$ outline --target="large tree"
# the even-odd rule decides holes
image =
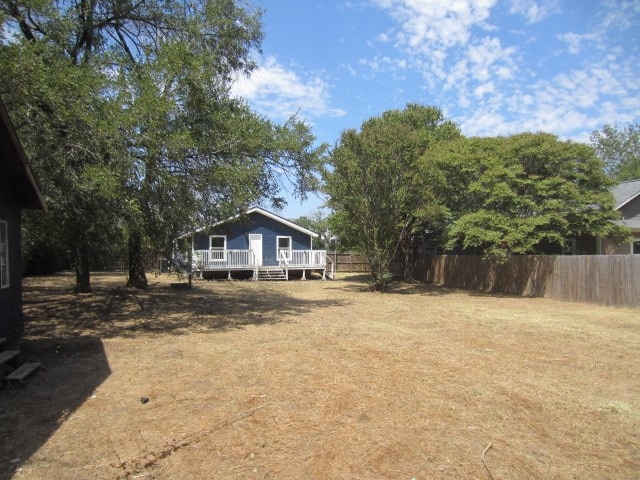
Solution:
[[[612,182],[604,173],[603,164],[588,145],[567,141],[562,141],[553,135],[541,133],[525,133],[508,137],[486,138],[463,138],[434,147],[421,159],[420,168],[449,221],[447,248],[478,249],[488,255],[505,256],[512,253],[535,253],[546,244],[562,246],[567,238],[583,235],[610,236],[619,240],[627,234],[611,221],[618,217],[613,208],[613,197],[609,190]]]
[[[590,138],[591,144],[596,151],[597,155],[605,164],[605,170],[610,177],[619,182],[627,180],[633,180],[640,179],[640,124],[629,124],[623,128],[619,128],[613,125],[605,125],[602,130],[593,132]]]
[[[391,265],[419,224],[429,219],[431,200],[429,192],[421,188],[422,181],[417,174],[416,162],[433,143],[460,137],[458,126],[446,119],[438,108],[409,103],[404,110],[392,110],[364,122],[360,130],[346,130],[330,156],[330,169],[325,173],[326,191],[329,196],[328,205],[334,212],[331,218],[332,228],[338,235],[343,246],[349,246],[365,254],[371,266],[372,285],[375,289],[383,290],[391,278]]]
[[[85,64],[73,65],[57,46],[46,43],[29,41],[0,46],[0,91],[7,104],[47,201],[49,211],[47,216],[25,211],[25,240],[30,243],[55,247],[68,257],[76,271],[76,291],[89,290],[89,260],[92,252],[106,250],[122,241],[123,227],[112,218],[127,209],[121,190],[127,170],[126,150],[119,138],[118,125],[119,107],[105,93],[109,83],[106,75]]]
[[[148,0],[132,3],[115,0],[36,2],[0,0],[0,15],[5,31],[15,34],[2,44],[3,68],[13,81],[1,86],[19,126],[25,126],[20,133],[32,147],[32,161],[44,184],[45,193],[59,197],[62,208],[49,216],[51,222],[78,242],[78,289],[90,289],[86,258],[104,242],[100,235],[114,238],[113,229],[128,234],[130,255],[130,283],[141,288],[147,285],[141,254],[143,245],[164,248],[175,233],[193,225],[213,221],[267,198],[277,205],[282,203],[279,190],[283,176],[290,176],[299,195],[315,187],[315,175],[323,150],[312,147],[314,139],[306,125],[294,118],[282,125],[273,124],[250,110],[245,104],[230,97],[229,88],[235,76],[250,73],[255,66],[252,53],[261,47],[260,10],[251,11],[232,0],[204,0],[191,2]],[[46,162],[57,152],[66,159],[69,151],[76,152],[63,175],[52,175],[60,161]],[[56,134],[43,138],[37,130],[41,123]]]
[[[135,69],[134,76],[123,73],[120,80],[129,87],[123,90],[131,92],[127,110],[132,118],[130,138],[134,172],[128,186],[129,196],[136,201],[136,214],[129,219],[130,243],[129,282],[136,287],[147,284],[140,255],[144,238],[157,249],[168,248],[171,239],[188,229],[214,222],[245,210],[249,205],[266,200],[279,208],[284,202],[280,195],[282,184],[288,182],[300,197],[316,187],[315,175],[322,160],[323,147],[314,147],[314,138],[308,126],[294,117],[282,125],[274,123],[252,112],[244,102],[228,96],[229,80],[218,77],[220,65],[209,56],[195,57],[181,38],[164,44],[157,59]],[[141,130],[140,117],[146,119]]]

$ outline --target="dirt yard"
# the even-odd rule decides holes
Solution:
[[[242,281],[199,281],[192,290],[171,289],[172,276],[150,277],[151,288],[143,293],[123,287],[124,275],[94,275],[94,294],[74,295],[71,291],[73,277],[66,275],[25,279],[25,312],[28,322],[22,348],[26,360],[40,360],[45,367],[23,386],[0,390],[0,478],[30,479],[405,479],[640,479],[640,311],[552,301],[478,295],[423,285],[399,284],[386,294],[370,292],[362,278],[345,276],[335,281],[310,280],[273,283]]]

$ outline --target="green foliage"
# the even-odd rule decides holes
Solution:
[[[336,241],[331,241],[331,237],[327,238],[327,232],[331,235],[329,231],[329,224],[328,217],[324,215],[322,211],[316,210],[308,216],[303,216],[291,221],[318,234],[319,236],[313,240],[314,249],[319,250],[325,250],[334,249],[336,246]]]
[[[591,144],[595,150],[598,156],[605,164],[605,170],[610,177],[619,182],[640,179],[640,124],[629,124],[624,128],[620,129],[611,125],[605,125],[601,131],[594,131],[591,135]]]
[[[3,36],[0,40],[0,91],[7,104],[44,191],[51,212],[45,217],[30,215],[25,223],[28,238],[46,234],[61,247],[86,252],[97,251],[113,242],[118,250],[127,234],[137,241],[128,245],[140,251],[141,243],[157,250],[167,249],[178,232],[224,218],[265,200],[278,207],[284,202],[279,193],[282,185],[291,183],[298,196],[316,188],[325,147],[314,148],[314,138],[308,126],[295,117],[283,124],[275,124],[251,111],[244,102],[229,97],[230,84],[237,75],[248,74],[256,67],[252,52],[259,49],[262,38],[261,13],[233,0],[203,0],[189,3],[157,0],[129,3],[117,0],[77,1],[28,0],[0,1]]]
[[[420,157],[433,143],[459,137],[459,130],[455,124],[445,120],[439,108],[410,104],[403,110],[392,110],[364,122],[360,131],[350,130],[343,132],[339,144],[331,154],[331,169],[325,173],[326,191],[329,196],[328,206],[334,210],[329,226],[338,234],[342,246],[349,247],[364,254],[371,265],[374,289],[382,290],[390,280],[391,262],[406,243],[416,225],[422,220],[418,215],[429,210],[425,207],[431,203],[430,193],[422,188],[422,180],[417,173],[416,163]]]
[[[490,138],[462,138],[452,142],[443,143],[432,149],[422,158],[421,169],[443,209],[451,220],[446,248],[478,249],[488,255],[498,255],[535,253],[546,244],[562,245],[566,238],[587,234],[622,238],[625,234],[612,221],[618,217],[613,209],[613,198],[609,190],[611,182],[604,173],[602,163],[588,146],[577,143],[560,141],[554,135],[525,133],[508,137]]]
[[[27,247],[33,246],[45,239],[49,245],[55,245],[65,257],[71,252],[72,258],[79,246],[90,244],[99,250],[122,241],[123,233],[120,223],[114,222],[111,213],[127,210],[122,200],[122,186],[127,167],[122,161],[125,150],[118,138],[116,117],[118,108],[104,93],[108,84],[108,78],[86,65],[73,65],[59,55],[59,50],[49,44],[26,42],[0,46],[0,76],[4,79],[0,91],[11,113],[19,135],[30,158],[33,170],[40,183],[49,211],[47,215],[36,212],[25,212],[25,243]]]

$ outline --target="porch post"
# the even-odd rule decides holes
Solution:
[[[192,288],[192,279],[194,271],[193,270],[193,266],[195,253],[194,248],[194,239],[195,233],[193,233],[191,237],[191,254],[189,258],[188,259],[188,266],[187,264],[188,272],[189,284],[189,288]]]
[[[303,268],[303,273],[302,280],[306,280],[306,269]]]

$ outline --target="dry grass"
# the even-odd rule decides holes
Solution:
[[[76,296],[71,293],[69,275],[26,279],[24,297],[28,324],[22,351],[47,366],[22,388],[0,391],[0,477],[22,479],[234,479],[414,479],[634,479],[640,476],[640,311],[543,300],[476,295],[421,285],[398,285],[388,294],[371,293],[359,277],[347,277],[331,282],[199,282],[192,291],[169,289],[170,277],[151,278],[152,287],[144,293],[123,288],[122,275],[95,275],[95,294]]]

